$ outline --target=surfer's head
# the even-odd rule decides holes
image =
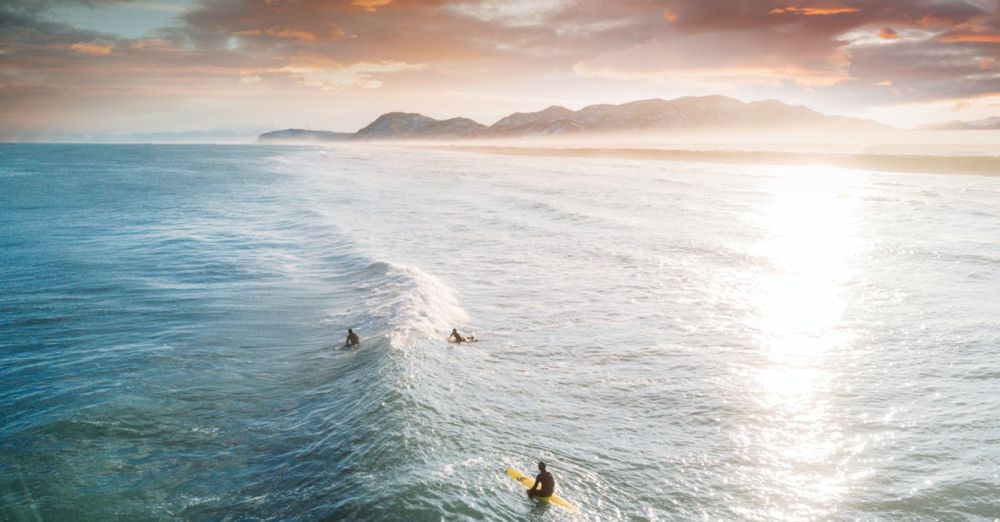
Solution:
[[[546,465],[545,463],[540,461],[538,464],[538,470],[544,472],[546,469]]]
[[[353,332],[352,328],[349,328],[348,331],[348,333],[353,333]]]

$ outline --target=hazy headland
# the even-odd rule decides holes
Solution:
[[[556,105],[539,111],[513,113],[488,126],[463,117],[440,120],[415,113],[393,112],[384,114],[354,133],[304,129],[287,129],[261,134],[258,143],[394,146],[423,147],[469,152],[514,155],[573,157],[612,157],[651,160],[737,164],[817,164],[855,169],[918,173],[948,173],[994,175],[1000,173],[1000,131],[983,127],[902,129],[869,120],[831,115],[773,100],[747,102],[721,96],[642,100],[618,105],[605,104],[588,106],[575,111]]]

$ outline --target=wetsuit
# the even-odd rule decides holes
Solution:
[[[553,494],[555,485],[553,475],[547,471],[539,473],[536,477],[536,480],[531,491],[530,492],[531,496],[548,497]],[[534,489],[541,485],[540,489]]]

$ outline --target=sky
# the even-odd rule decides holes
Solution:
[[[903,127],[946,120],[971,120],[1000,115],[1000,0],[456,0],[0,0],[0,140],[56,139],[82,135],[222,130],[257,132],[288,127],[353,131],[388,111],[418,112],[437,118],[465,116],[489,125],[510,112],[539,110],[554,104],[576,109],[595,103],[620,103],[639,99],[721,94],[748,101],[776,99],[829,113],[863,117]]]

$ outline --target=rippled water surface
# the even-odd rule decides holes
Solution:
[[[189,146],[3,145],[0,159],[0,520],[268,519],[721,520],[995,520],[1000,504],[1000,178],[855,172],[821,167],[742,167],[619,160],[523,158],[395,149]],[[512,465],[531,473],[538,458],[548,462],[562,493],[581,513],[535,504],[502,471]],[[443,341],[452,326],[483,338],[481,343],[458,346]],[[349,325],[362,335],[362,348],[346,350],[340,344]]]

